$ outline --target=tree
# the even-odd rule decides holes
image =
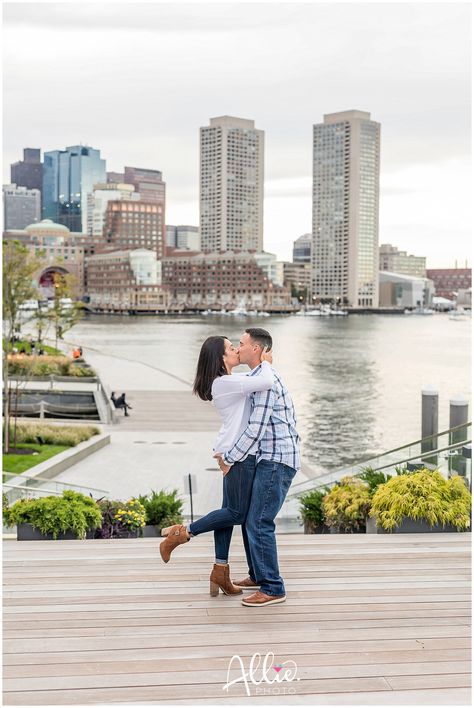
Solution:
[[[35,282],[35,275],[42,265],[42,258],[32,253],[18,241],[8,241],[3,243],[3,274],[2,293],[3,297],[2,310],[4,329],[3,347],[4,389],[5,400],[4,411],[4,451],[8,453],[10,445],[10,417],[9,394],[8,355],[12,349],[15,332],[21,332],[21,307],[27,300],[38,299],[38,288]]]
[[[77,294],[77,280],[72,274],[55,272],[53,275],[54,293],[54,305],[50,312],[51,318],[54,325],[55,333],[56,349],[58,343],[58,339],[62,339],[65,332],[72,328],[83,316],[83,302],[73,301]]]

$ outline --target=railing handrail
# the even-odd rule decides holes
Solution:
[[[452,444],[446,447],[433,450],[428,450],[424,451],[419,454],[378,467],[372,468],[374,472],[393,467],[418,459],[423,458],[428,459],[443,452],[460,448],[472,443],[472,440],[461,441]],[[312,491],[323,487],[332,482],[336,482],[338,480],[328,480],[330,481],[321,483],[307,489],[292,493],[287,496],[287,500],[296,498],[300,495],[308,491]],[[349,470],[343,469],[327,473],[316,478],[309,479],[294,486],[299,486],[310,483],[317,480],[318,481],[328,476],[335,476]],[[359,463],[362,465],[365,463]],[[353,465],[355,468],[357,465]]]
[[[472,423],[470,421],[449,429],[420,439],[410,443],[390,450],[371,457],[359,462],[354,463],[351,467],[354,467],[362,465],[368,465],[372,461],[418,444],[455,432],[455,431],[471,427]],[[315,477],[305,481],[297,483],[294,487],[300,486],[313,480],[319,479],[319,477]],[[328,474],[335,474],[333,473],[325,473]]]
[[[40,477],[33,475],[26,475],[22,472],[21,476],[15,473],[3,472],[3,476],[7,476],[11,479],[13,477],[19,479],[19,481],[24,480],[32,480],[37,481],[42,483],[47,482],[52,482],[63,487],[65,486],[69,487],[78,488],[86,488],[91,491],[97,492],[108,493],[108,490],[90,487],[89,485],[79,485],[58,480],[48,479],[43,479]],[[18,488],[22,485],[11,485]],[[6,482],[3,483],[5,486]]]

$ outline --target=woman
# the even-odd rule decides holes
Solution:
[[[221,416],[222,423],[213,451],[223,451],[231,449],[247,426],[251,410],[250,393],[270,389],[275,381],[271,367],[272,353],[261,350],[261,370],[253,376],[242,374],[232,374],[232,369],[240,364],[238,352],[225,336],[211,336],[205,340],[200,351],[193,391],[203,400],[211,400]],[[228,561],[228,557],[233,527],[244,523],[248,511],[255,472],[255,455],[249,455],[246,459],[233,465],[223,479],[223,504],[221,509],[213,511],[187,526],[175,525],[162,530],[162,535],[168,537],[160,544],[160,553],[164,562],[168,562],[172,551],[179,545],[202,533],[214,531],[216,559],[210,578],[210,592],[212,596],[217,596],[220,588],[226,594],[240,594],[243,590],[231,584]]]

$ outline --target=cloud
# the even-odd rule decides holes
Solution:
[[[386,216],[398,214],[404,223],[420,224],[420,191],[424,185],[422,219],[429,229],[435,213],[440,224],[449,225],[457,206],[442,197],[442,182],[455,194],[464,194],[467,176],[452,169],[442,172],[450,159],[461,160],[470,150],[470,7],[461,3],[269,3],[234,4],[98,3],[5,3],[4,8],[4,181],[9,181],[9,163],[20,159],[23,146],[37,146],[47,150],[81,142],[100,148],[109,169],[118,170],[128,163],[162,170],[168,185],[168,210],[177,222],[180,207],[187,216],[196,208],[198,196],[199,130],[213,116],[228,114],[254,119],[257,127],[265,131],[265,237],[287,253],[293,240],[311,226],[312,127],[327,113],[353,108],[367,110],[382,126],[381,173],[381,224],[391,223]],[[418,165],[424,166],[424,171],[403,173]],[[430,194],[435,203],[430,216]]]

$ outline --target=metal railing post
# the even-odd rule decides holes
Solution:
[[[438,390],[433,386],[426,386],[422,391],[422,405],[421,438],[422,436],[421,449],[422,453],[431,451],[437,449],[438,443],[437,437],[429,437],[434,436],[438,433],[438,403],[439,399]],[[438,462],[437,456],[422,458],[423,463],[437,466]]]
[[[467,426],[468,418],[468,400],[464,396],[460,395],[450,400],[450,428],[458,428],[449,434],[449,443],[453,444],[466,441],[468,438],[468,430]],[[458,474],[465,477],[467,472],[467,463],[466,458],[459,454],[450,456],[448,463],[449,474]]]

